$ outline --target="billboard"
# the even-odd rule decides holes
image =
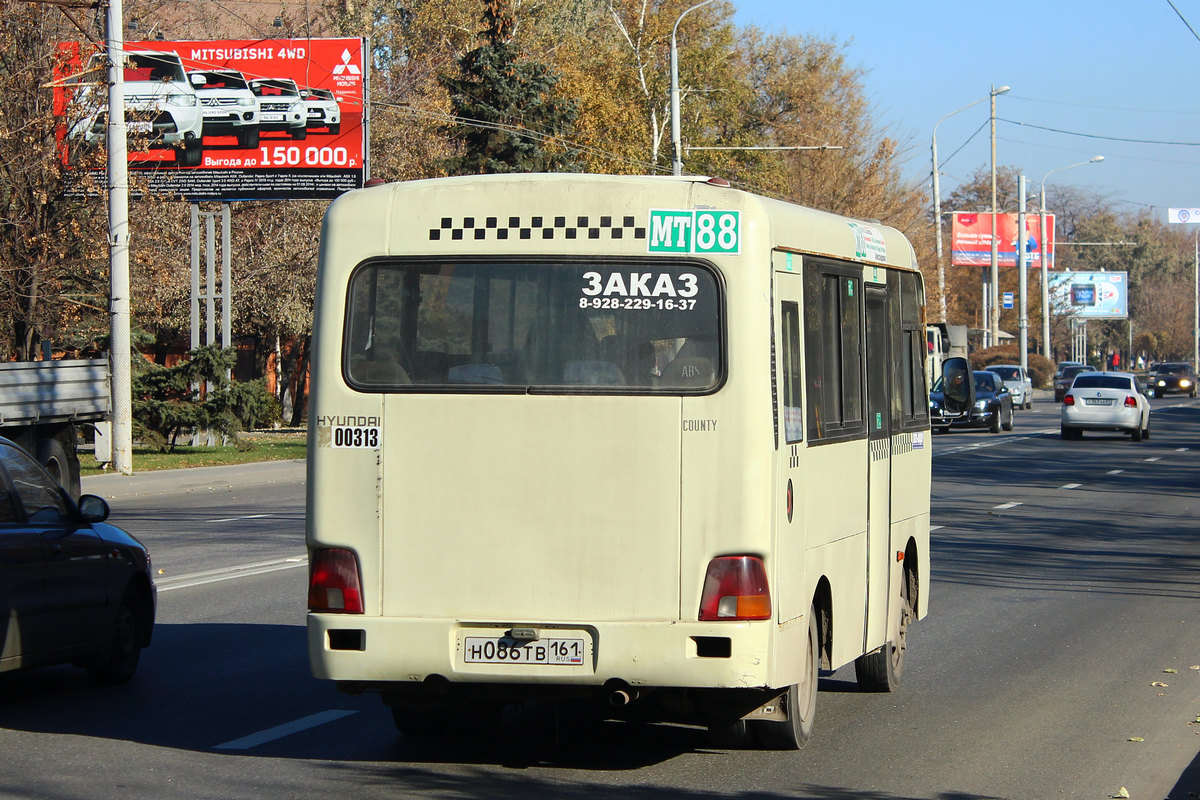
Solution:
[[[127,42],[123,72],[130,169],[145,180],[151,193],[181,195],[191,200],[326,199],[363,184],[367,142],[363,122],[365,91],[364,46],[360,38],[173,41]],[[62,43],[55,85],[55,110],[64,120],[64,155],[68,160],[104,144],[108,90],[103,56],[88,45]]]
[[[953,212],[951,234],[952,266],[991,266],[992,218],[991,213]],[[1025,244],[1028,268],[1040,268],[1042,264],[1042,254],[1048,251],[1048,269],[1054,266],[1054,214],[1046,214],[1047,236],[1049,247],[1043,247],[1040,217],[1038,213],[1027,213]],[[1003,266],[1017,266],[1016,251],[1018,215],[1014,213],[998,213],[996,217],[998,232],[998,265]]]
[[[1175,224],[1200,223],[1200,208],[1180,208],[1168,207],[1168,223]]]
[[[1084,319],[1128,318],[1128,274],[1123,271],[1109,272],[1059,272],[1049,274],[1049,294],[1052,313]]]

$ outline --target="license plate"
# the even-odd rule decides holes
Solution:
[[[284,121],[284,115],[280,113],[262,113],[260,116],[261,121],[272,122]]]
[[[1114,402],[1110,399],[1096,398],[1084,398],[1085,405],[1100,406],[1110,406]]]
[[[534,641],[525,641],[502,637],[471,637],[464,638],[464,662],[469,663],[494,664],[580,665],[584,662],[585,640],[578,638],[544,638]]]

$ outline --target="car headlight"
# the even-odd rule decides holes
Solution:
[[[1179,384],[1181,388],[1185,388],[1191,385],[1191,381],[1185,378],[1181,378]]]
[[[167,105],[179,107],[193,107],[197,105],[197,99],[195,95],[179,94],[167,94],[164,101]]]
[[[250,98],[240,97],[237,101],[237,105],[242,106],[253,106],[257,104],[257,100],[251,96]]]
[[[289,109],[289,113],[299,112],[300,113],[305,113],[305,106],[302,101],[298,101],[293,103]]]
[[[987,409],[989,401],[987,400],[978,400],[975,404],[975,409],[982,411]]]
[[[1158,386],[1165,386],[1166,384],[1165,380],[1164,380],[1159,379],[1157,383]]]

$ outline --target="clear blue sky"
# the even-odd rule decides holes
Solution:
[[[1017,167],[1028,177],[1031,208],[1043,179],[1049,171],[1104,154],[1105,161],[1053,174],[1046,183],[1097,190],[1126,211],[1153,206],[1157,217],[1165,222],[1167,206],[1200,207],[1200,146],[1133,143],[1112,138],[1200,144],[1200,42],[1166,0],[1070,2],[875,2],[830,3],[811,0],[731,0],[737,8],[736,22],[772,32],[811,35],[844,43],[849,64],[867,71],[863,82],[879,127],[905,145],[905,174],[929,182],[933,126],[941,117],[981,98],[985,101],[940,123],[937,132],[943,198],[978,168],[989,164],[988,95],[992,86],[1011,85],[1011,92],[997,97],[997,118],[1025,124],[997,123],[997,165]],[[1200,33],[1200,0],[1174,0],[1175,8]],[[1110,139],[1054,133],[1031,125]]]

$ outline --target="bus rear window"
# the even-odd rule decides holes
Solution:
[[[343,372],[349,384],[362,391],[483,391],[612,392],[692,394],[712,391],[720,382],[723,370],[720,328],[720,287],[715,275],[707,267],[691,262],[402,262],[368,262],[351,276],[343,355]]]

